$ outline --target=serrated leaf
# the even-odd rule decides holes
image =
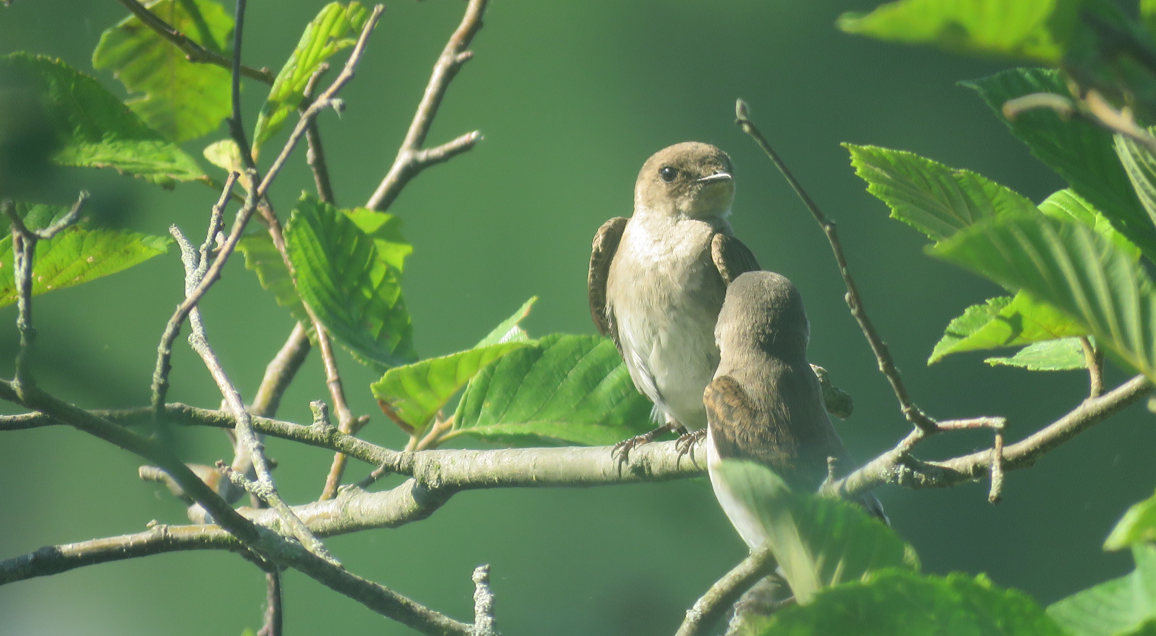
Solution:
[[[882,5],[868,14],[846,13],[840,16],[837,26],[845,32],[910,44],[928,44],[951,51],[985,55],[998,55],[1031,59],[1044,64],[1057,64],[1064,53],[1064,44],[1075,24],[1079,2],[1072,0],[1021,0],[1014,2],[1003,0],[902,0]]]
[[[306,28],[297,46],[277,76],[259,116],[254,134],[253,147],[254,156],[258,155],[258,148],[281,129],[287,116],[301,104],[305,89],[311,77],[318,67],[334,54],[354,44],[369,15],[369,11],[358,2],[350,2],[347,6],[334,2],[325,6]]]
[[[296,274],[297,291],[303,301],[307,303],[330,334],[359,360],[380,371],[414,361],[416,357],[412,340],[412,324],[401,292],[399,271],[378,248],[379,239],[364,232],[351,216],[304,193],[294,209],[285,230],[286,247]]]
[[[512,341],[524,341],[530,339],[523,329],[518,325],[529,313],[534,303],[539,299],[535,296],[526,301],[514,314],[501,323],[479,342],[475,347],[482,347]]]
[[[1098,210],[1071,189],[1064,189],[1054,193],[1039,205],[1040,211],[1047,215],[1060,220],[1075,220],[1092,228],[1098,233],[1115,243],[1117,247],[1128,253],[1135,259],[1139,259],[1141,252],[1134,244],[1112,226],[1111,222]]]
[[[612,340],[591,336],[553,334],[508,354],[476,375],[470,382],[458,405],[453,430],[442,439],[465,436],[484,441],[515,446],[562,445],[599,445],[610,444],[651,429],[650,412],[652,403],[636,391],[627,369]]]
[[[1156,376],[1156,297],[1150,277],[1131,256],[1087,226],[1038,216],[996,219],[983,223],[931,248],[930,253],[957,264],[1011,289],[1020,289],[1061,310],[1096,337],[1097,343],[1115,353],[1120,360],[1152,379]]]
[[[1036,109],[1021,113],[1011,122],[1002,115],[1003,104],[1008,100],[1034,93],[1055,93],[1070,99],[1071,94],[1057,72],[1045,69],[1011,69],[992,76],[962,84],[976,90],[984,100],[1009,127],[1013,134],[1027,144],[1032,154],[1067,181],[1075,192],[1102,213],[1120,233],[1126,237],[1151,259],[1156,258],[1156,230],[1133,190],[1130,180],[1116,154],[1112,136],[1102,128],[1077,116],[1064,121],[1050,109]]]
[[[310,318],[294,287],[292,279],[281,255],[277,250],[270,235],[265,232],[244,236],[238,243],[237,248],[244,256],[246,268],[255,272],[262,287],[273,293],[278,306],[287,308],[294,319],[305,325],[310,325]]]
[[[1156,625],[1156,545],[1140,543],[1132,546],[1136,568],[1132,573],[1079,592],[1047,607],[1047,614],[1071,636],[1115,636],[1127,634],[1149,634]]]
[[[20,53],[0,56],[0,76],[7,84],[37,93],[60,146],[51,159],[58,165],[96,168],[107,167],[166,186],[176,181],[191,181],[204,176],[193,158],[145,124],[138,116],[90,76],[77,72],[59,60]]]
[[[1034,210],[1036,206],[1016,192],[969,171],[955,169],[908,152],[877,147],[842,144],[849,150],[856,174],[867,182],[869,192],[886,203],[892,210],[891,217],[908,224],[937,242],[985,218],[1006,213],[1021,213]]]
[[[426,427],[442,407],[485,366],[513,351],[531,344],[516,323],[526,316],[533,298],[495,330],[503,335],[520,334],[521,338],[493,339],[493,333],[472,349],[391,369],[377,382],[369,387],[384,409],[389,408],[392,417],[399,419],[412,429],[411,436],[420,437]]]
[[[1075,336],[1086,335],[1087,331],[1067,315],[1047,304],[1038,301],[1028,294],[1019,291],[1014,298],[1001,297],[990,299],[984,304],[969,307],[962,316],[953,320],[945,331],[945,335],[935,347],[927,364],[933,364],[947,355],[961,352],[1011,347]]]
[[[77,285],[119,272],[166,252],[171,241],[168,237],[151,236],[123,230],[87,228],[82,224],[69,227],[50,239],[37,241],[32,270],[32,294],[36,295]],[[14,276],[14,254],[12,237],[9,233],[0,240],[0,308],[14,303],[18,300]],[[39,205],[31,206],[20,205],[18,211],[33,229],[45,228],[55,219],[67,212],[65,208]]]
[[[1114,528],[1105,542],[1104,550],[1117,550],[1140,543],[1156,543],[1156,494],[1154,496],[1131,506]],[[1156,587],[1152,592],[1156,595]]]
[[[759,628],[745,632],[745,636],[840,636],[849,634],[889,636],[925,636],[930,634],[1000,636],[1065,636],[1063,632],[1029,596],[1017,590],[998,588],[984,575],[976,577],[961,573],[951,573],[945,577],[927,576],[904,570],[884,570],[871,576],[865,581],[845,584],[820,592],[809,605],[786,606],[778,611]]]
[[[1082,369],[1087,368],[1086,357],[1082,346],[1078,338],[1063,338],[1065,339],[1038,342],[1023,348],[1012,357],[998,357],[986,358],[984,362],[992,366],[1013,366],[1035,371],[1056,371]]]
[[[231,111],[230,71],[215,65],[191,62],[181,50],[163,38],[133,14],[103,33],[92,59],[93,67],[99,70],[110,69],[131,93],[141,93],[126,103],[151,127],[176,143],[198,138],[215,130]],[[232,17],[221,5],[210,0],[157,0],[146,5],[149,10],[194,42],[227,58],[231,57]]]
[[[395,215],[359,207],[351,210],[341,210],[345,215],[360,229],[373,240],[378,256],[387,264],[400,272],[404,270],[404,262],[406,257],[413,252],[413,247],[404,238],[401,233],[402,219]]]
[[[767,467],[747,462],[725,461],[711,469],[711,480],[717,490],[723,489],[758,521],[765,534],[766,541],[798,603],[806,606],[820,590],[845,582],[860,580],[871,572],[887,568],[919,568],[913,550],[882,522],[872,518],[857,505],[842,500],[791,491],[785,482]]]

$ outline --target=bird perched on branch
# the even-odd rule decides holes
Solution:
[[[744,272],[760,269],[754,255],[734,237],[728,221],[735,190],[732,164],[726,152],[706,143],[686,142],[663,149],[645,161],[636,183],[632,218],[616,217],[601,225],[593,241],[588,280],[591,314],[600,334],[613,338],[638,390],[654,402],[654,417],[665,424],[646,434],[622,442],[615,448],[622,458],[637,444],[649,442],[665,431],[684,433],[707,426],[702,395],[720,359],[714,336],[715,323],[729,283]]]
[[[832,460],[837,476],[853,468],[848,452],[829,419],[824,403],[820,383],[806,357],[810,329],[800,293],[788,279],[776,273],[760,271],[742,274],[730,284],[714,330],[721,357],[713,379],[704,392],[704,404],[708,423],[707,462],[712,485],[722,508],[746,543],[753,549],[767,540],[767,521],[743,502],[757,500],[760,493],[737,492],[747,483],[729,483],[719,465],[726,460],[748,461],[768,467],[794,491],[816,492],[827,477]],[[857,500],[872,516],[887,520],[875,496],[866,493]]]

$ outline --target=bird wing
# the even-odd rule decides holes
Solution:
[[[734,237],[720,232],[715,234],[712,240],[711,247],[712,259],[725,283],[729,284],[742,273],[762,270],[753,254],[741,241]]]
[[[704,391],[704,402],[711,436],[720,459],[744,460],[756,462],[767,466],[786,479],[788,472],[792,472],[794,460],[797,455],[797,441],[785,434],[789,429],[781,424],[788,414],[771,412],[778,409],[760,408],[738,380],[728,375],[716,376]],[[771,404],[782,404],[776,401]]]
[[[613,318],[607,311],[607,282],[610,268],[628,219],[621,217],[615,217],[605,222],[598,230],[593,240],[588,275],[588,290],[591,315],[600,335],[612,337],[621,352],[622,349]]]

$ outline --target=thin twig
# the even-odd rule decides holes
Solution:
[[[1089,375],[1089,398],[1099,397],[1103,392],[1103,353],[1098,351],[1087,336],[1079,337]]]
[[[232,60],[212,51],[206,49],[180,32],[135,0],[118,0],[124,5],[147,26],[185,53],[188,60],[195,63],[208,63],[228,69],[232,68],[233,64]],[[243,75],[270,85],[274,83],[275,77],[270,70],[266,68],[259,69],[243,66],[239,69]]]
[[[868,341],[877,360],[880,371],[886,376],[899,402],[902,412],[908,421],[928,434],[936,430],[936,422],[920,410],[911,399],[901,379],[887,346],[878,334],[866,313],[862,299],[852,276],[836,230],[836,226],[818,207],[750,119],[748,106],[741,99],[736,102],[736,122],[746,134],[752,137],[770,158],[792,187],[819,224],[831,245],[840,273],[847,289],[846,302]]]
[[[1087,91],[1082,99],[1072,99],[1062,95],[1046,92],[1029,94],[1006,101],[1001,108],[1002,115],[1010,121],[1027,111],[1039,109],[1053,110],[1063,120],[1067,120],[1076,115],[1102,127],[1112,133],[1122,135],[1139,143],[1149,152],[1156,156],[1156,138],[1135,121],[1133,113],[1127,108],[1117,110],[1104,96],[1095,89]]]
[[[249,170],[257,170],[252,154],[251,148],[247,139],[242,120],[240,87],[242,50],[244,23],[246,12],[247,0],[235,0],[235,19],[233,35],[233,54],[231,64],[231,115],[228,121],[230,129],[230,134],[237,145],[245,168]]]
[[[450,83],[463,64],[472,58],[472,52],[467,49],[480,28],[488,0],[469,0],[464,16],[459,26],[451,36],[434,66],[431,76],[410,126],[393,163],[386,175],[366,204],[367,208],[380,211],[386,211],[408,182],[426,168],[448,160],[473,148],[482,137],[479,131],[468,133],[442,145],[429,149],[422,149],[438,109]]]
[[[335,205],[335,196],[333,191],[317,120],[315,118],[310,120],[306,132],[306,136],[308,148],[306,157],[313,174],[316,188],[320,200],[331,205]],[[312,101],[312,97],[317,84],[321,78],[330,68],[328,63],[321,63],[310,78],[303,92],[304,98],[303,103]],[[308,108],[304,106],[300,109],[304,112]]]
[[[675,636],[697,636],[703,634],[719,621],[728,609],[757,581],[773,572],[777,564],[769,547],[763,547],[753,552],[716,582],[709,589],[686,613],[686,617]]]
[[[266,608],[263,627],[257,632],[257,636],[282,636],[283,616],[281,582],[281,571],[274,570],[266,573],[267,592],[266,601]]]

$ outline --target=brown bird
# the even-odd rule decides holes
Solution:
[[[754,255],[734,237],[728,221],[735,190],[732,164],[726,152],[706,143],[686,142],[663,149],[645,161],[636,183],[632,218],[615,217],[601,226],[594,238],[588,280],[591,314],[600,333],[613,339],[625,361],[636,388],[654,402],[654,418],[666,425],[618,444],[616,451],[623,459],[632,447],[651,441],[663,432],[703,429],[707,423],[702,397],[720,359],[714,335],[715,323],[729,283],[744,272],[760,269]]]
[[[825,409],[820,383],[806,357],[810,329],[800,293],[788,279],[776,273],[760,271],[742,274],[729,285],[715,331],[721,358],[713,379],[704,392],[704,403],[709,424],[707,443],[708,470],[717,499],[738,532],[752,549],[768,540],[764,519],[741,502],[753,500],[750,494],[735,491],[747,485],[728,482],[719,467],[726,460],[748,461],[771,468],[794,491],[816,492],[828,475],[828,458],[833,458],[839,474],[852,468],[851,460]],[[868,493],[857,500],[871,515],[886,520],[881,504]]]

